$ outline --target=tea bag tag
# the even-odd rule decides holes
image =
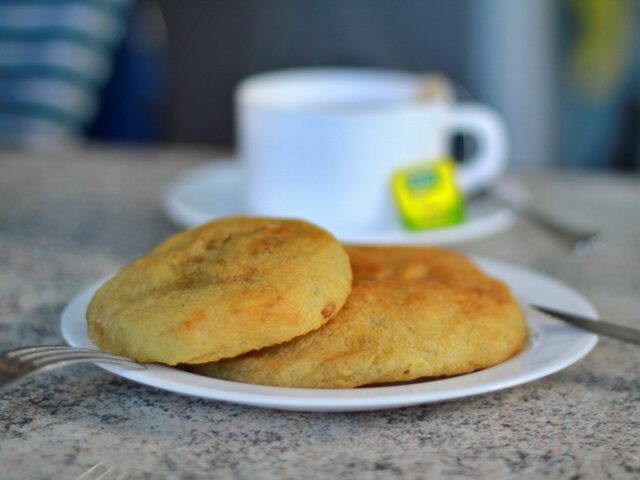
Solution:
[[[395,171],[392,176],[392,191],[398,211],[406,228],[410,230],[420,230],[450,226],[462,223],[465,219],[465,210],[464,199],[456,183],[456,166],[454,160],[448,157],[443,157],[434,162],[409,165]]]

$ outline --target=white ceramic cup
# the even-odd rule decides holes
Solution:
[[[503,122],[493,110],[475,103],[455,103],[445,89],[434,89],[425,83],[425,76],[402,72],[359,68],[311,68],[266,73],[251,77],[241,83],[236,92],[236,114],[239,154],[245,170],[247,208],[252,214],[304,218],[327,228],[341,231],[373,228],[395,216],[390,186],[392,173],[401,166],[432,161],[449,154],[452,134],[462,133],[475,139],[476,153],[458,168],[458,183],[463,192],[468,195],[495,182],[506,167],[507,141]]]

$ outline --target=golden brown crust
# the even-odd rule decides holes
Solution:
[[[140,361],[159,362],[174,365],[180,363],[200,363],[238,355],[259,348],[284,342],[321,326],[342,307],[351,288],[351,271],[348,257],[342,246],[326,231],[303,221],[239,217],[231,217],[182,232],[166,240],[144,257],[127,266],[96,293],[89,306],[87,314],[89,337],[103,350],[129,356]]]
[[[509,290],[504,284],[485,275],[462,255],[435,248],[371,247],[346,247],[351,259],[354,278],[352,292],[342,310],[322,328],[283,344],[234,358],[195,367],[196,372],[220,378],[243,382],[279,386],[318,388],[346,388],[369,384],[405,381],[419,378],[458,375],[494,365],[511,357],[523,347],[527,335],[524,316]]]

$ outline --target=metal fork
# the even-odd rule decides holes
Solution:
[[[40,346],[38,347],[25,347],[0,353],[0,388],[7,384],[32,373],[46,371],[66,365],[91,362],[92,363],[108,363],[142,370],[148,368],[130,358],[86,348],[62,346]]]

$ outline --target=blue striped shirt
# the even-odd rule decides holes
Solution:
[[[59,140],[79,135],[97,112],[100,89],[110,77],[114,50],[123,38],[131,0],[0,0],[0,143],[39,143]]]

